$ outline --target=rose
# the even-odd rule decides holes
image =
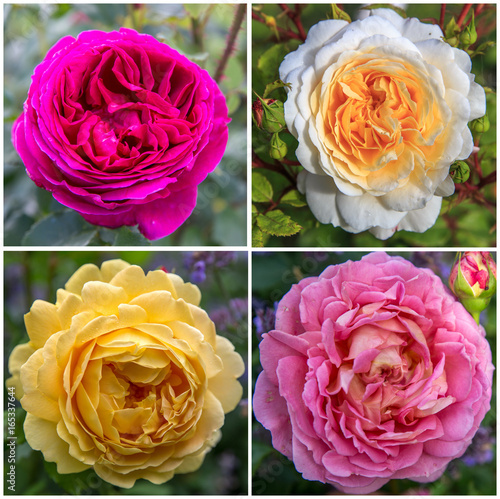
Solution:
[[[322,21],[311,28],[304,44],[286,56],[280,67],[280,78],[291,85],[284,108],[288,129],[298,139],[297,158],[305,169],[299,176],[298,187],[303,192],[314,215],[321,223],[329,223],[355,233],[369,229],[377,238],[386,239],[397,230],[423,232],[433,225],[439,213],[443,196],[452,194],[455,186],[449,176],[449,169],[454,160],[467,158],[472,153],[473,141],[466,123],[485,114],[485,93],[471,75],[471,59],[464,51],[453,48],[441,39],[443,35],[438,26],[421,23],[416,19],[403,19],[392,10],[377,9],[371,11],[370,17],[349,24],[340,20]]]
[[[117,32],[88,31],[80,34],[77,39],[66,37],[57,42],[34,72],[23,114],[15,122],[12,133],[14,146],[23,160],[30,178],[39,186],[51,191],[56,200],[80,213],[90,223],[113,228],[125,225],[139,225],[139,229],[148,239],[158,239],[171,233],[187,219],[195,207],[198,186],[221,160],[228,138],[227,124],[228,118],[225,100],[217,85],[207,72],[165,44],[148,35],[122,28]]]
[[[144,274],[141,268],[118,260],[104,262],[101,269],[93,265],[84,265],[70,278],[64,289],[58,290],[56,305],[37,299],[24,319],[31,341],[15,348],[9,359],[9,369],[13,376],[7,383],[15,387],[23,408],[27,411],[24,427],[26,438],[31,447],[42,452],[47,461],[56,462],[58,473],[74,473],[93,467],[101,478],[120,487],[130,488],[137,479],[143,478],[157,484],[170,480],[175,473],[186,473],[198,469],[206,455],[219,439],[225,413],[234,409],[241,398],[242,388],[236,379],[244,370],[243,361],[226,338],[217,335],[213,323],[199,305],[201,295],[197,287],[161,270]]]
[[[493,369],[490,349],[483,330],[430,270],[417,268],[404,259],[373,252],[361,260],[328,267],[319,277],[308,277],[292,287],[278,305],[275,329],[264,335],[259,349],[263,369],[256,383],[253,403],[256,417],[272,434],[273,446],[294,462],[296,468],[307,479],[333,484],[342,491],[361,494],[376,490],[392,478],[408,478],[422,482],[432,481],[439,477],[452,459],[463,454],[470,443],[490,405]]]

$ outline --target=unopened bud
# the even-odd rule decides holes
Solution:
[[[449,280],[450,288],[464,306],[473,316],[478,321],[480,312],[486,308],[496,290],[496,264],[489,252],[470,251],[459,255],[452,269]]]
[[[349,22],[350,24],[351,20],[351,19],[349,15],[343,10],[336,5],[338,4],[332,4],[332,9],[333,19],[343,20]]]
[[[477,41],[477,30],[476,32],[474,17],[472,17],[471,21],[468,26],[464,29],[460,35],[460,43],[467,47],[473,44]]]
[[[459,160],[453,163],[450,168],[450,173],[452,180],[456,183],[463,183],[467,181],[470,175],[470,168],[468,164],[464,161]]]
[[[485,114],[485,115],[472,121],[470,125],[471,130],[477,133],[483,133],[488,131],[490,127],[490,124],[489,119],[487,114]]]
[[[274,133],[271,139],[270,145],[270,149],[269,153],[272,158],[278,160],[283,159],[286,155],[288,150],[285,142],[280,138],[278,133]]]
[[[254,121],[257,127],[270,133],[275,133],[283,130],[286,126],[284,115],[284,107],[283,102],[275,99],[263,99],[259,97],[258,100],[253,103],[253,113]]]

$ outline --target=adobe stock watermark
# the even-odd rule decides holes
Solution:
[[[5,454],[5,458],[7,462],[6,470],[6,481],[8,490],[12,492],[16,492],[16,452],[17,438],[15,434],[16,432],[16,408],[15,387],[9,387],[7,393],[7,415],[6,438],[6,445],[7,449]]]

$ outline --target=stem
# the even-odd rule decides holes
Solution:
[[[291,30],[287,30],[281,27],[277,26],[276,25],[276,29],[278,33],[278,34],[283,36],[283,39],[280,38],[281,41],[285,41],[288,39],[295,39],[303,41],[301,37],[297,34]],[[266,24],[266,21],[260,16],[256,12],[252,12],[252,19],[257,21],[263,24]]]
[[[485,177],[482,178],[478,184],[478,188],[484,187],[484,186],[495,182],[497,174],[496,171],[493,171]]]
[[[479,161],[478,152],[477,152],[475,153],[474,154],[474,166],[478,175],[480,180],[482,180],[483,176],[483,174],[481,166]]]
[[[479,326],[480,316],[480,312],[472,312],[471,314],[474,319]]]
[[[224,73],[227,63],[232,52],[235,46],[237,35],[242,25],[245,16],[246,10],[246,4],[241,4],[237,6],[235,17],[231,26],[225,50],[215,73],[214,79],[218,84]]]
[[[137,27],[134,12],[134,5],[132,4],[128,4],[127,7],[127,12],[129,17],[130,17],[132,25],[132,28],[137,31]]]
[[[197,46],[200,51],[204,51],[204,46],[203,27],[203,23],[200,23],[198,18],[192,16],[191,21],[191,28],[193,43]]]
[[[28,310],[30,309],[33,303],[32,284],[32,278],[30,264],[30,252],[24,252],[23,257],[22,263],[23,269],[23,277],[25,289],[26,306],[25,309]]]
[[[298,31],[299,36],[302,41],[305,41],[306,37],[307,36],[303,27],[302,22],[300,16],[301,6],[298,4],[295,5],[296,9],[292,10],[285,4],[278,4],[283,11],[292,21],[296,27]]]
[[[55,272],[58,266],[58,257],[57,252],[51,252],[49,256],[48,275],[48,284],[47,299],[50,303],[54,298],[54,288]]]
[[[274,171],[283,175],[293,184],[291,185],[296,185],[296,181],[282,165],[280,166],[273,164],[265,162],[258,157],[258,156],[254,154],[252,160],[252,168],[262,168]]]
[[[468,13],[472,6],[472,4],[465,4],[461,12],[457,21],[457,25],[460,29],[464,21]]]

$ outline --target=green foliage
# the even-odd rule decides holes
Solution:
[[[281,203],[289,205],[296,207],[302,207],[307,205],[305,198],[298,190],[292,189],[282,196],[280,200]]]
[[[89,224],[78,214],[54,201],[50,194],[38,188],[27,176],[22,162],[11,144],[11,125],[22,111],[34,68],[41,62],[49,48],[65,35],[77,36],[82,31],[93,29],[112,31],[124,26],[152,35],[176,49],[201,66],[214,76],[226,47],[229,32],[237,6],[229,4],[146,4],[47,4],[5,5],[5,70],[4,185],[4,232],[6,244],[43,246],[66,245],[112,246],[117,245],[185,245],[194,239],[201,245],[244,245],[246,241],[246,227],[241,222],[246,216],[246,148],[241,146],[246,142],[246,21],[238,35],[235,48],[231,53],[219,85],[226,99],[231,119],[229,127],[229,140],[225,155],[220,164],[199,187],[197,207],[187,222],[171,235],[158,241],[149,241],[139,234],[135,228],[107,229]],[[222,234],[221,225],[229,222],[233,229]]]
[[[289,236],[298,232],[301,227],[288,216],[281,211],[277,209],[266,213],[257,215],[256,222],[260,229],[266,233],[277,236]]]
[[[271,184],[265,175],[259,172],[254,170],[252,173],[252,202],[267,202],[272,201],[273,197],[273,189]]]
[[[272,231],[266,232],[257,222],[257,215],[253,215],[253,245],[275,247],[291,246],[306,247],[375,247],[440,246],[493,247],[496,241],[496,184],[494,175],[496,170],[496,94],[493,89],[496,84],[496,48],[494,44],[496,6],[469,6],[446,4],[444,22],[445,39],[449,43],[467,51],[472,59],[474,79],[486,89],[487,115],[469,124],[475,143],[479,145],[479,152],[473,154],[464,163],[470,171],[469,178],[465,174],[465,167],[460,170],[454,179],[457,184],[453,195],[444,199],[440,215],[435,225],[423,233],[399,231],[383,242],[368,232],[353,234],[336,227],[319,223],[309,209],[303,197],[295,203],[290,201],[291,192],[297,192],[297,176],[302,169],[295,154],[298,141],[289,133],[279,131],[279,148],[286,144],[286,155],[271,145],[272,135],[254,127],[252,135],[253,165],[259,172],[259,179],[265,176],[269,182],[266,186],[267,192],[272,191],[272,198],[266,202],[263,196],[253,199],[258,214],[269,213],[279,207],[300,229],[287,237],[279,236]],[[252,46],[253,90],[260,96],[286,101],[286,93],[279,79],[278,68],[286,55],[296,49],[301,42],[300,22],[305,32],[312,26],[325,19],[356,19],[360,5],[342,3],[342,8],[329,4],[311,4],[285,7],[269,4],[253,6],[254,12]],[[439,24],[442,6],[436,4],[409,4],[404,10],[389,4],[371,4],[363,9],[391,8],[404,17],[414,17]],[[286,8],[294,9],[294,17],[287,16]],[[474,42],[474,31],[478,36]]]

